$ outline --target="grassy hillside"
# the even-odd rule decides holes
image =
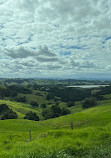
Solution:
[[[85,110],[77,113],[64,116],[57,118],[44,121],[40,121],[38,122],[20,119],[14,120],[0,120],[0,158],[74,158],[102,158],[110,158],[111,156],[111,104],[111,100],[107,100],[101,102],[99,106]],[[12,102],[6,101],[7,104],[15,110],[22,109],[19,112],[18,110],[19,118],[23,117],[24,113],[30,109],[29,105],[16,103]],[[29,129],[31,129],[31,141],[29,135]],[[73,130],[71,130],[71,124],[73,124]],[[5,101],[0,101],[3,102]]]
[[[41,104],[40,103],[39,101],[39,107],[33,107],[28,103],[24,103],[11,101],[7,100],[9,101],[5,100],[0,100],[0,104],[7,104],[9,107],[10,108],[15,112],[17,113],[19,119],[23,119],[26,113],[30,111],[34,112],[39,116],[40,120],[41,120],[45,119],[41,116],[42,108],[41,110],[40,106],[43,102],[44,104],[44,100],[43,100],[39,97],[38,97],[40,102],[41,99]],[[71,112],[71,113],[75,113],[83,110],[82,109],[82,108],[79,102],[77,102],[75,106],[68,108]],[[67,104],[63,102],[59,102],[59,106],[62,108],[63,107],[67,107]],[[48,101],[47,103],[45,102],[47,106],[47,108],[51,107],[54,103],[53,99],[51,102],[50,100],[51,104],[48,105]],[[28,94],[27,97],[30,101],[31,96],[30,94],[28,98]],[[34,100],[33,98],[32,96],[32,100]],[[38,103],[38,100],[37,101]]]

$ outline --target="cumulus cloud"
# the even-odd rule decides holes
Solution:
[[[26,58],[32,56],[36,55],[35,54],[27,49],[23,48],[25,47],[21,47],[17,48],[19,47],[16,47],[12,48],[7,48],[5,54],[10,57],[15,59],[16,58]]]
[[[16,47],[8,48],[5,49],[5,55],[8,55],[6,56],[13,58],[11,59],[15,59],[19,58],[17,59],[31,58],[35,60],[35,59],[39,61],[40,62],[44,62],[42,63],[47,62],[54,62],[59,60],[56,54],[50,50],[49,50],[47,46],[39,46],[38,50],[33,50],[33,49],[21,46],[20,47]]]
[[[2,71],[1,76],[5,75],[9,76],[13,72],[18,76],[24,77],[29,75],[31,73],[35,78],[37,74],[44,77],[49,75],[49,77],[53,76],[56,73],[58,77],[61,74],[62,77],[69,76],[73,77],[73,75],[80,73],[88,73],[90,74],[95,72],[105,74],[103,73],[107,71],[109,74],[111,65],[110,63],[111,59],[110,51],[111,47],[111,29],[110,31],[111,23],[111,0],[84,0],[55,0],[57,1],[49,0],[15,0],[17,1],[9,0],[0,0],[0,62],[0,66]]]

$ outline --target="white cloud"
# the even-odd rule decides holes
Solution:
[[[111,30],[111,0],[84,0],[55,0],[57,1],[49,0],[15,0],[17,1],[9,0],[0,0],[0,52],[1,56],[0,61],[0,66],[2,71],[1,75],[13,76],[30,77],[30,72],[35,78],[37,74],[44,77],[49,75],[49,78],[55,74],[62,77],[69,76],[74,76],[78,73],[103,73],[107,71],[110,72],[111,63],[110,65],[111,57],[110,52],[111,46],[110,42]],[[9,64],[7,66],[7,60]],[[9,75],[13,73],[13,75]]]

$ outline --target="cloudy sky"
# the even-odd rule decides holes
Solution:
[[[53,78],[111,78],[111,0],[0,0],[0,77],[20,77]]]

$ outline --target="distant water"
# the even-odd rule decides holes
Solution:
[[[92,88],[105,87],[110,85],[75,85],[73,86],[66,86],[69,87],[73,87],[86,88]]]

